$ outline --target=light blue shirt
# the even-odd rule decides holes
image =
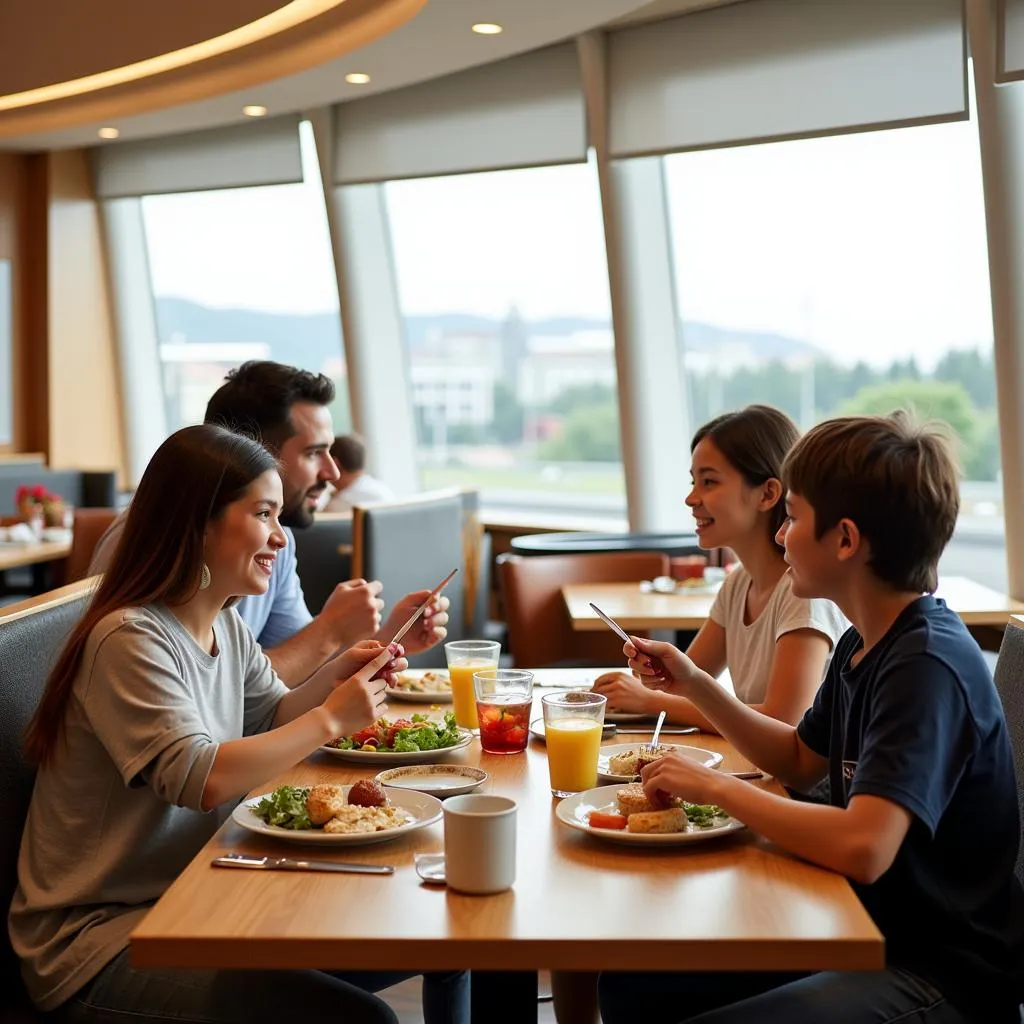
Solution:
[[[289,543],[277,553],[267,593],[260,595],[243,597],[235,608],[262,648],[272,648],[288,640],[312,621],[312,617],[306,605],[297,570],[295,541],[291,529],[283,528]],[[106,571],[124,527],[127,509],[117,517],[97,544],[89,570],[90,575]]]

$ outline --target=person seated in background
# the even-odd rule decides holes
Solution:
[[[174,971],[135,969],[128,958],[129,934],[230,814],[238,799],[300,761],[326,742],[369,725],[383,712],[385,683],[406,666],[401,647],[366,641],[336,656],[294,690],[284,686],[232,605],[239,595],[265,595],[287,541],[279,519],[284,494],[273,456],[257,442],[220,427],[204,424],[179,430],[163,443],[149,463],[127,516],[121,542],[85,614],[69,635],[26,733],[25,756],[39,766],[19,853],[17,889],[9,913],[9,934],[36,1006],[63,1021],[231,1024],[286,1020],[396,1023],[391,1008],[371,993],[401,980],[397,974],[329,974],[316,971]],[[424,976],[424,1019],[440,1024],[468,1020],[468,975],[455,972]]]
[[[387,485],[370,475],[365,469],[366,455],[365,443],[358,433],[336,436],[329,451],[338,471],[338,478],[332,486],[333,492],[322,510],[330,512],[350,512],[355,506],[389,501],[394,499],[394,493]]]
[[[685,501],[695,518],[699,545],[704,549],[732,548],[740,562],[721,586],[707,620],[687,649],[688,659],[715,678],[727,667],[737,697],[765,715],[795,725],[809,707],[823,678],[836,643],[848,624],[831,601],[794,594],[781,545],[776,536],[785,516],[781,477],[784,458],[800,436],[796,425],[782,412],[767,405],[753,405],[721,415],[698,429],[691,443],[691,490]],[[668,721],[696,725],[706,732],[716,732],[715,726],[685,694],[667,682],[615,672],[598,677],[593,688],[607,696],[609,706],[621,711],[656,714],[665,709]]]
[[[744,756],[790,787],[805,788],[829,774],[830,805],[793,801],[672,754],[642,770],[643,786],[650,799],[674,798],[717,805],[781,848],[848,878],[885,939],[887,967],[873,973],[646,975],[606,974],[600,980],[601,1013],[606,1024],[637,1020],[729,1024],[779,1020],[792,1024],[880,1024],[912,1020],[921,1024],[1017,1024],[1024,992],[1024,889],[1015,873],[1021,830],[1013,755],[1001,702],[980,649],[958,616],[935,596],[938,560],[953,533],[959,509],[958,473],[945,438],[899,412],[888,418],[843,418],[818,425],[796,444],[784,466],[787,518],[779,533],[791,570],[794,595],[833,599],[854,624],[839,642],[816,701],[797,727],[753,712],[672,645],[633,638],[624,648],[633,668],[646,677],[664,673]]]
[[[221,425],[259,439],[276,457],[284,489],[284,505],[279,517],[288,543],[279,553],[267,593],[242,599],[237,611],[267,653],[278,675],[290,686],[302,682],[338,650],[370,637],[389,639],[429,595],[429,589],[407,594],[396,603],[383,627],[380,621],[382,583],[378,581],[352,580],[339,583],[315,619],[307,608],[297,570],[294,541],[288,528],[304,529],[312,525],[316,508],[327,485],[339,477],[329,451],[334,435],[330,406],[336,392],[328,377],[270,361],[249,361],[229,373],[224,384],[212,395],[206,410],[205,422]],[[443,596],[432,602],[404,640],[407,653],[418,653],[445,639],[448,602]],[[95,574],[106,570],[119,543],[127,518],[123,512],[99,541],[88,572]],[[145,544],[132,552],[143,559],[149,549]]]

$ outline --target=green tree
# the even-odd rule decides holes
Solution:
[[[959,382],[967,391],[977,408],[983,410],[996,408],[996,379],[991,354],[983,356],[977,349],[950,350],[937,363],[933,374],[934,379]]]
[[[493,418],[490,430],[495,442],[505,444],[518,444],[522,441],[524,422],[524,411],[511,387],[500,381],[495,383],[493,391]]]
[[[557,395],[549,404],[548,411],[557,414],[568,415],[576,409],[582,407],[594,407],[617,401],[614,387],[598,383],[592,383],[568,388]]]
[[[839,408],[839,415],[885,415],[899,408],[908,410],[923,420],[938,420],[948,425],[959,441],[959,452],[961,464],[965,471],[976,463],[980,424],[978,415],[966,390],[958,383],[946,381],[905,379],[879,384],[863,389]]]
[[[595,406],[578,406],[565,417],[562,435],[543,442],[538,449],[538,458],[543,461],[591,461],[612,462],[621,460],[618,410],[614,401]]]

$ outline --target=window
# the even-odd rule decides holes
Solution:
[[[305,121],[300,126],[304,182],[297,184],[144,197],[142,204],[169,429],[202,421],[207,401],[229,370],[248,359],[271,359],[324,373],[333,379],[339,391],[332,410],[338,432],[350,429],[345,362],[341,339],[338,298],[324,202],[311,126]]]
[[[488,506],[624,518],[625,502],[619,438],[615,364],[599,192],[594,167],[576,165],[388,183],[386,193],[400,300],[404,318],[422,486],[476,485]]]
[[[961,523],[941,569],[944,573],[969,575],[1004,592],[1006,583],[992,333],[983,199],[976,123],[961,122],[670,156],[665,160],[683,349],[693,421],[696,425],[722,411],[762,400],[784,409],[803,429],[829,416],[851,412],[886,412],[899,405],[912,405],[921,415],[944,419],[959,433],[964,474]]]

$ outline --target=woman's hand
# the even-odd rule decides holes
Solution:
[[[385,645],[375,640],[363,640],[340,654],[328,664],[329,670],[336,681],[343,681],[359,672],[362,668],[383,653]],[[392,658],[376,673],[375,678],[383,678],[388,686],[393,686],[398,675],[409,667],[404,655],[404,648],[396,643],[391,650]]]
[[[374,657],[368,657],[362,669],[338,682],[323,702],[324,708],[332,718],[334,730],[338,736],[350,735],[366,727],[384,715],[388,709],[385,698],[387,680],[379,671],[374,673],[371,666]],[[378,645],[377,656],[383,649]]]
[[[653,687],[646,685],[635,677],[624,672],[611,672],[602,675],[596,679],[592,687],[593,691],[604,695],[607,699],[609,710],[638,713],[647,713],[658,710]]]
[[[656,806],[661,806],[660,793],[677,796],[689,802],[718,804],[722,777],[720,773],[706,767],[694,760],[678,753],[673,752],[644,767],[641,774],[644,789],[649,801]]]
[[[631,636],[631,641],[623,646],[623,651],[629,662],[629,667],[645,685],[662,689],[670,689],[682,696],[689,696],[689,690],[697,679],[707,676],[684,653],[671,644]]]

